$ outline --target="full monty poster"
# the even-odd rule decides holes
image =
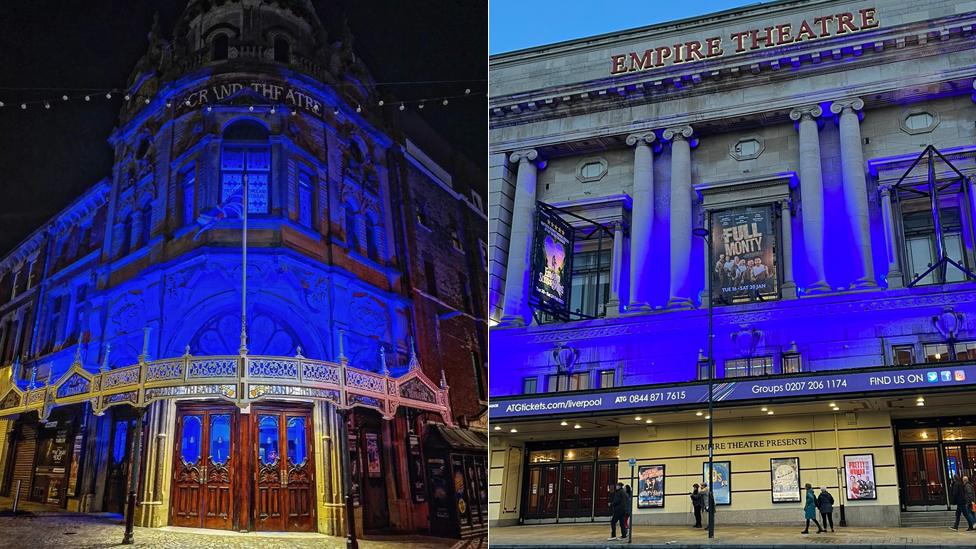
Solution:
[[[571,286],[573,243],[573,228],[545,205],[540,202],[536,210],[537,219],[532,267],[532,280],[531,285],[533,301],[537,309],[562,317],[567,314],[570,300],[569,295]]]
[[[712,295],[714,300],[728,303],[755,300],[761,297],[775,297],[778,293],[776,255],[776,237],[772,206],[756,206],[711,212],[711,256]]]
[[[712,461],[713,468],[711,478],[710,488],[716,505],[731,505],[731,480],[730,476],[731,470],[731,461]],[[703,479],[707,480],[709,478],[708,469],[708,462],[703,462]]]
[[[872,500],[877,499],[877,491],[874,472],[873,454],[862,454],[860,455],[844,455],[844,461],[848,500]]]
[[[770,458],[771,467],[772,503],[801,502],[799,480],[799,459],[794,457],[789,458]]]
[[[650,466],[641,466],[638,470],[638,508],[664,508],[665,481],[665,465],[652,465]]]

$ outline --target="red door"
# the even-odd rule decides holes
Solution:
[[[228,530],[233,528],[234,460],[232,439],[237,427],[237,416],[233,409],[221,408],[187,407],[178,410],[177,429],[177,444],[174,454],[174,473],[170,523],[175,526],[199,527]]]
[[[310,413],[306,410],[288,410],[259,408],[252,412],[253,434],[256,443],[254,523],[257,531],[311,531],[315,529],[313,456],[312,451],[312,430]]]

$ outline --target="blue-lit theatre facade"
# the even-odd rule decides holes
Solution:
[[[153,26],[148,51],[131,75],[118,126],[110,138],[116,160],[112,172],[0,261],[0,436],[0,493],[77,510],[123,512],[132,463],[139,463],[136,524],[246,530],[345,532],[345,494],[351,493],[358,531],[466,536],[485,531],[487,519],[486,436],[476,428],[484,403],[470,397],[483,365],[484,319],[470,288],[463,305],[459,288],[440,286],[440,311],[458,309],[440,325],[445,334],[467,333],[465,353],[455,361],[427,359],[428,342],[416,327],[425,320],[417,264],[437,242],[404,237],[415,196],[438,196],[453,209],[431,212],[427,226],[455,230],[453,262],[439,262],[427,289],[451,279],[485,285],[477,237],[486,218],[472,192],[405,138],[393,139],[395,121],[380,109],[370,74],[353,51],[349,29],[330,41],[309,1],[207,3],[191,0],[169,41]],[[247,208],[246,339],[242,337],[242,208]],[[239,200],[246,181],[246,206]]]
[[[618,479],[635,487],[634,521],[652,524],[692,524],[691,484],[703,482],[708,453],[709,353],[714,363],[714,483],[720,523],[794,522],[802,509],[799,487],[806,483],[830,489],[850,525],[909,524],[923,511],[947,510],[949,478],[974,472],[976,465],[976,409],[973,401],[976,297],[973,172],[976,149],[973,34],[976,15],[949,1],[776,2],[494,56],[491,60],[489,310],[493,373],[490,384],[490,524],[609,520],[609,492]],[[709,351],[709,302],[714,326]]]

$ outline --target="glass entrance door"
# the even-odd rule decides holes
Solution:
[[[234,465],[232,439],[232,433],[235,432],[236,415],[225,408],[195,408],[179,409],[177,423],[177,444],[174,454],[174,473],[170,523],[175,526],[198,527],[229,530],[233,528]]]
[[[549,465],[545,466],[529,466],[529,490],[527,494],[527,503],[525,511],[525,518],[532,519],[556,518],[557,489],[559,480],[559,465]]]
[[[955,445],[944,445],[945,461],[945,472],[948,486],[951,486],[952,478],[957,475],[961,477],[966,476],[973,480],[976,470],[976,444],[955,444]]]
[[[594,479],[592,463],[585,464],[563,465],[562,474],[561,497],[559,512],[559,518],[591,517],[593,509],[593,485]]]
[[[939,445],[901,447],[900,456],[904,504],[909,507],[918,506],[932,506],[945,505],[947,500],[940,469]]]
[[[310,415],[307,411],[286,411],[258,409],[253,416],[257,455],[255,460],[256,476],[254,516],[255,529],[266,531],[314,531],[314,485],[311,446],[312,437]]]

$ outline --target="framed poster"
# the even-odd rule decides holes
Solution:
[[[532,260],[531,298],[535,307],[559,318],[567,318],[569,308],[572,273],[572,256],[574,248],[574,232],[572,226],[565,222],[549,205],[539,202],[536,209],[535,239]]]
[[[709,474],[707,461],[703,463],[703,478],[707,484],[707,479],[711,476],[710,488],[716,505],[731,505],[731,461],[712,461],[713,468],[712,473],[710,476]]]
[[[763,298],[779,297],[776,258],[776,226],[773,208],[767,205],[730,209],[710,213],[711,227],[712,265],[710,265],[714,300],[725,303],[754,301]]]
[[[847,499],[852,501],[859,500],[877,500],[877,491],[874,471],[873,454],[844,455],[845,476],[847,485]]]
[[[415,503],[422,503],[426,501],[426,485],[424,479],[423,463],[421,453],[419,436],[411,433],[408,437],[408,462],[409,474],[411,485],[412,498]]]
[[[663,508],[665,503],[664,499],[665,489],[665,465],[652,465],[638,467],[638,508]]]
[[[770,458],[771,474],[771,495],[773,503],[795,503],[801,501],[801,497],[799,479],[799,458],[792,457],[790,458]]]
[[[378,438],[378,434],[374,433],[365,433],[366,444],[367,464],[367,471],[370,478],[378,478],[382,476],[382,469],[381,465],[379,443]]]

